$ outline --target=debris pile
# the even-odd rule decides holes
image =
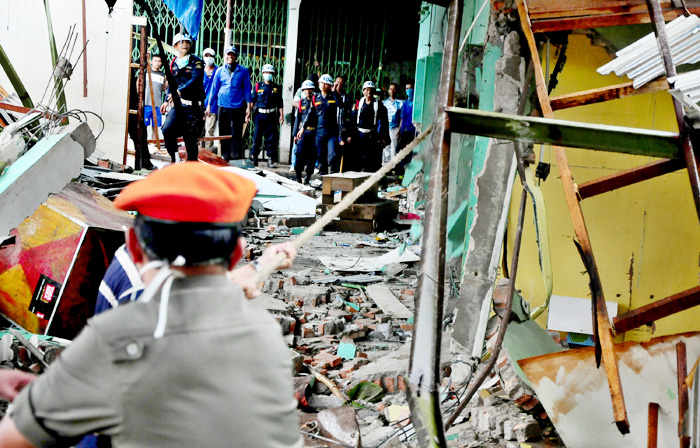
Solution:
[[[334,446],[331,441],[341,446],[386,447],[415,446],[415,434],[406,397],[411,341],[413,334],[414,299],[420,247],[409,245],[410,230],[366,235],[330,232],[315,236],[309,244],[301,249],[295,261],[296,272],[276,272],[262,284],[263,295],[255,300],[268,309],[278,320],[294,361],[296,393],[306,446]],[[526,442],[532,446],[561,446],[548,418],[531,390],[515,373],[507,350],[502,350],[498,364],[500,376],[493,376],[476,394],[448,434],[449,446],[494,447],[517,447]],[[446,332],[442,338],[443,415],[451,415],[472,377],[471,355]],[[249,255],[254,258],[267,245],[287,238],[283,217],[260,222],[264,230],[248,231]],[[341,427],[322,423],[330,417],[345,422]],[[493,319],[487,336],[494,335],[496,323]],[[354,420],[349,421],[348,409],[354,410]]]

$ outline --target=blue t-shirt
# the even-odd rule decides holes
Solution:
[[[211,95],[207,103],[209,106],[215,97],[218,101],[218,107],[233,108],[238,108],[246,106],[246,103],[252,103],[252,89],[249,70],[244,66],[237,64],[232,73],[226,65],[219,67],[214,74]]]

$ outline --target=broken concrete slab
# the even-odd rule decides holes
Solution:
[[[352,407],[347,407],[343,406],[332,409],[323,410],[317,414],[299,413],[300,424],[300,428],[304,437],[304,447],[325,447],[329,445],[328,438],[333,442],[340,442],[343,446],[360,448],[360,441],[361,433]],[[328,440],[316,438],[312,435],[317,435]]]
[[[396,263],[408,263],[420,261],[420,257],[410,250],[405,250],[401,253],[401,248],[397,248],[378,257],[357,257],[339,256],[333,257],[319,256],[318,258],[327,268],[341,272],[375,272],[380,271],[387,266]]]
[[[39,207],[51,193],[56,193],[62,190],[71,180],[79,175],[84,163],[85,155],[88,149],[74,139],[73,134],[89,147],[89,139],[86,135],[90,130],[83,125],[72,131],[45,137],[35,145],[6,170],[5,174],[0,177],[0,236],[6,235]]]
[[[255,182],[257,189],[256,200],[260,201],[267,210],[298,215],[311,215],[315,216],[316,210],[316,200],[302,193],[295,191],[268,178],[256,174],[248,170],[235,167],[225,167],[220,169],[232,172]]]
[[[409,319],[414,315],[404,304],[400,302],[386,286],[381,284],[376,285],[371,285],[366,288],[366,293],[370,299],[374,301],[384,313],[399,319]]]

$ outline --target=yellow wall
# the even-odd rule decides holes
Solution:
[[[620,314],[698,285],[700,271],[700,228],[692,198],[686,170],[682,170],[582,201],[582,206],[607,301],[618,301]],[[589,297],[588,276],[583,274],[584,268],[573,242],[574,233],[552,149],[545,146],[542,160],[552,164],[551,175],[541,186],[546,203],[554,276],[554,295]],[[670,95],[665,91],[555,112],[556,118],[586,122],[671,131],[677,131]],[[553,96],[627,82],[628,78],[619,78],[615,75],[601,76],[595,70],[612,59],[603,48],[591,45],[589,39],[581,35],[570,36],[566,63]],[[567,149],[568,159],[577,184],[650,162],[652,158],[578,149]],[[539,268],[531,204],[528,204],[517,287],[534,308],[542,303],[544,291]],[[688,311],[657,321],[654,329],[635,330],[626,334],[626,340],[645,338],[700,329],[700,306]],[[517,180],[511,207],[509,231],[509,264],[512,253],[514,228],[521,189]],[[546,312],[537,321],[546,328]],[[534,150],[539,158],[540,148],[538,144]]]

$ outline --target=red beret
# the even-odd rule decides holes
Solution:
[[[173,164],[148,175],[146,179],[135,182],[126,187],[114,201],[115,206],[123,210],[137,211],[139,214],[158,219],[183,222],[230,223],[239,222],[245,218],[256,191],[255,183],[236,174],[215,168],[207,164],[195,162]]]

